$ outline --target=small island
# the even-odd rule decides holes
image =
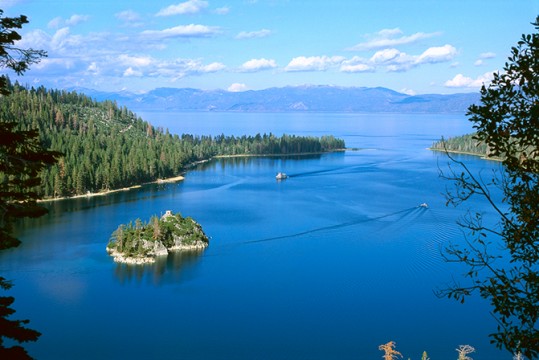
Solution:
[[[159,256],[167,256],[170,251],[202,251],[208,246],[209,240],[203,231],[201,225],[189,217],[184,218],[178,213],[174,214],[169,209],[160,219],[156,216],[153,216],[148,223],[144,223],[138,218],[133,225],[132,221],[127,225],[120,225],[116,231],[114,231],[107,246],[107,252],[113,257],[115,262],[131,264],[150,264],[155,262],[155,258]]]

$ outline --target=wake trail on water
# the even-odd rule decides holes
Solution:
[[[369,218],[363,218],[345,222],[339,224],[317,228],[295,233],[286,235],[265,238],[261,239],[253,240],[249,240],[238,243],[235,245],[251,244],[274,241],[288,239],[330,230],[334,230],[352,226],[357,225],[362,223],[366,223],[375,221],[399,215],[397,220],[401,219],[405,217],[409,214],[414,212],[418,210],[419,206],[414,206],[416,207],[409,208],[395,212],[375,217]]]
[[[337,172],[337,171],[349,168],[350,167],[335,167],[337,168],[332,168],[328,169],[320,170],[306,172],[295,174],[289,174],[288,177],[290,178],[305,177],[310,176],[319,175],[332,172]]]
[[[410,158],[405,158],[397,160],[390,160],[382,162],[372,162],[359,165],[337,167],[319,170],[309,171],[298,173],[287,174],[289,178],[296,178],[316,176],[332,175],[333,173],[344,174],[348,174],[361,173],[368,169],[377,168],[382,167],[386,165],[396,163],[400,163],[409,159]]]

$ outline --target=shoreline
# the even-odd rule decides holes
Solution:
[[[328,151],[312,152],[295,153],[283,154],[247,154],[225,155],[217,155],[211,158],[213,159],[226,158],[249,157],[279,157],[298,156],[319,155],[328,153],[339,152],[351,151],[355,151],[358,149],[349,149],[343,148],[345,149],[336,149]]]
[[[487,160],[499,162],[503,161],[503,160],[499,158],[489,157],[483,154],[470,152],[442,149],[430,148],[430,147],[426,150],[448,153],[466,155],[475,156],[480,158],[484,160]]]
[[[55,201],[66,200],[104,196],[119,192],[137,189],[150,184],[163,184],[183,181],[185,178],[182,174],[174,177],[166,178],[127,187],[116,189],[101,191],[93,193],[89,192],[85,194],[52,198],[41,199],[37,200],[38,203],[45,202],[53,202]],[[189,164],[184,167],[184,170],[189,169],[201,164],[209,162],[214,159],[225,158],[254,157],[296,156],[318,155],[328,153],[337,152],[354,151],[358,149],[337,149],[329,151],[302,153],[278,154],[247,154],[225,155],[217,155],[207,159],[197,161]]]
[[[37,200],[37,202],[50,202],[62,200],[69,200],[74,199],[95,197],[100,196],[104,196],[119,192],[142,188],[143,186],[151,184],[160,184],[171,183],[181,181],[185,179],[185,177],[180,175],[170,178],[158,179],[154,181],[148,182],[141,184],[131,186],[118,189],[107,190],[93,193],[89,192],[86,194],[75,195],[73,196],[61,197],[42,199]]]

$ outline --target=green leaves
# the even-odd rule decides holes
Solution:
[[[466,216],[458,222],[467,232],[467,247],[463,249],[450,245],[446,251],[447,261],[463,263],[469,268],[465,275],[471,282],[471,286],[463,286],[457,283],[439,293],[460,301],[474,292],[490,302],[493,314],[499,325],[496,332],[491,335],[493,344],[532,359],[539,357],[539,150],[539,34],[523,35],[512,50],[502,74],[495,74],[490,85],[481,89],[481,104],[470,106],[467,114],[477,132],[473,138],[487,145],[489,154],[499,157],[503,165],[499,173],[494,173],[491,181],[486,182],[474,174],[461,162],[451,159],[455,165],[463,169],[462,174],[450,168],[449,175],[443,176],[455,183],[455,190],[447,194],[448,202],[457,205],[463,203],[472,195],[478,195],[488,200],[499,220],[489,227],[483,226],[482,216]],[[502,200],[494,199],[488,186],[495,186],[503,192]],[[539,31],[539,16],[533,26]]]

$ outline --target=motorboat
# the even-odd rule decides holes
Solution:
[[[286,173],[280,172],[276,175],[276,179],[279,180],[283,180],[289,177],[287,176],[289,175],[284,174]]]

